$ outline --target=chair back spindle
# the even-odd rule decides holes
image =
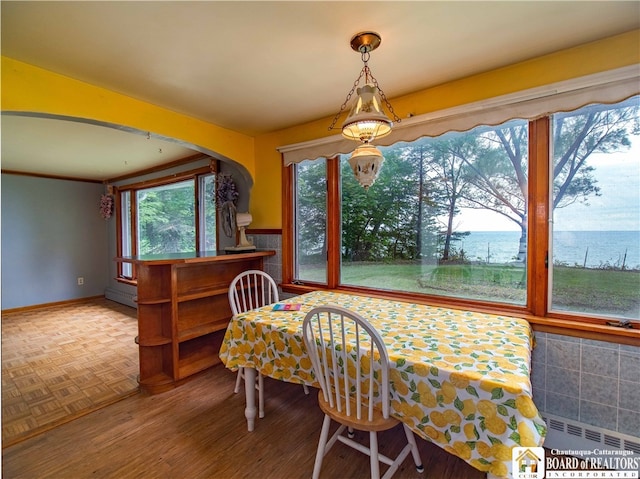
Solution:
[[[374,408],[379,408],[385,418],[389,418],[389,361],[387,352],[380,334],[360,315],[338,306],[328,305],[312,309],[305,318],[303,325],[303,337],[312,362],[313,369],[322,391],[323,397],[330,407],[347,416],[362,420],[365,414],[368,421],[373,421]]]
[[[240,274],[234,279],[229,288],[229,301],[233,315],[234,315],[274,303],[279,302],[279,297],[276,282],[268,275],[260,270],[249,270]]]
[[[390,364],[388,354],[382,337],[368,321],[357,313],[338,306],[326,305],[312,309],[305,317],[302,326],[303,340],[311,361],[315,377],[321,388],[318,398],[319,407],[325,414],[316,455],[312,479],[319,479],[323,458],[336,442],[340,442],[370,456],[371,479],[380,479],[380,462],[389,466],[381,479],[390,479],[411,452],[418,473],[424,469],[413,433],[406,423],[402,425],[407,442],[401,452],[394,459],[378,451],[378,431],[388,430],[399,424],[398,420],[390,416],[389,377]],[[355,429],[369,432],[369,446],[357,442],[353,433]],[[330,423],[336,420],[340,425],[329,439]]]

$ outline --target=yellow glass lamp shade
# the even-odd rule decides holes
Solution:
[[[380,170],[384,161],[383,155],[377,148],[372,145],[366,143],[357,147],[349,159],[349,163],[358,182],[366,189],[373,185],[378,176]]]
[[[368,143],[372,141],[376,138],[380,138],[388,135],[391,131],[392,122],[383,112],[381,108],[381,103],[375,85],[367,84],[362,87],[357,89],[358,96],[351,110],[342,127],[342,135],[349,139]]]

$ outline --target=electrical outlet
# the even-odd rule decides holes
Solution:
[[[83,285],[84,283],[84,278],[82,277],[78,277],[77,280],[77,284],[79,285]]]

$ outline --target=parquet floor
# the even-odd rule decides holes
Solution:
[[[135,309],[102,298],[89,301],[2,314],[2,448],[7,447],[138,392],[138,349],[134,339],[137,334],[137,322]]]

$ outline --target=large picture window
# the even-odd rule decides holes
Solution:
[[[195,183],[193,179],[182,181],[150,188],[136,190],[137,227],[138,231],[137,254],[143,255],[188,252],[195,250]]]
[[[363,190],[351,173],[346,154],[341,161],[342,195],[342,248],[341,283],[347,285],[519,304],[526,304],[526,247],[527,241],[526,204],[528,130],[526,121],[516,120],[497,127],[479,127],[465,133],[451,132],[436,138],[425,138],[409,143],[401,143],[382,149],[385,159],[379,178],[369,190]]]
[[[327,194],[326,160],[321,159],[314,161],[306,161],[297,165],[295,205],[295,252],[296,263],[295,279],[301,281],[316,282],[326,284],[327,280]]]
[[[135,184],[119,188],[118,194],[119,212],[118,219],[119,242],[119,255],[123,256],[168,254],[216,249],[216,210],[214,201],[215,175],[208,168],[175,176],[169,178],[155,180],[151,183]],[[119,277],[135,281],[135,268],[129,263],[119,263]]]
[[[573,112],[553,115],[553,126],[553,180],[552,203],[553,207],[552,238],[549,257],[553,258],[551,266],[551,310],[612,316],[632,319],[640,317],[640,128],[638,112],[638,97],[616,105],[592,105]]]
[[[597,321],[638,320],[640,311],[640,96],[613,105],[593,104],[574,111],[530,120],[510,120],[496,126],[479,126],[463,132],[454,131],[380,147],[385,159],[378,180],[366,190],[357,183],[348,163],[348,155],[339,155],[334,159],[294,163],[290,171],[296,210],[291,275],[288,279],[303,287],[308,282],[326,283],[326,287],[365,292],[379,292],[426,301],[437,301],[562,318]],[[323,246],[334,241],[340,245],[333,257]],[[323,182],[309,181],[310,171]],[[309,256],[316,258],[312,269],[309,265]],[[309,249],[314,255],[299,254]]]

